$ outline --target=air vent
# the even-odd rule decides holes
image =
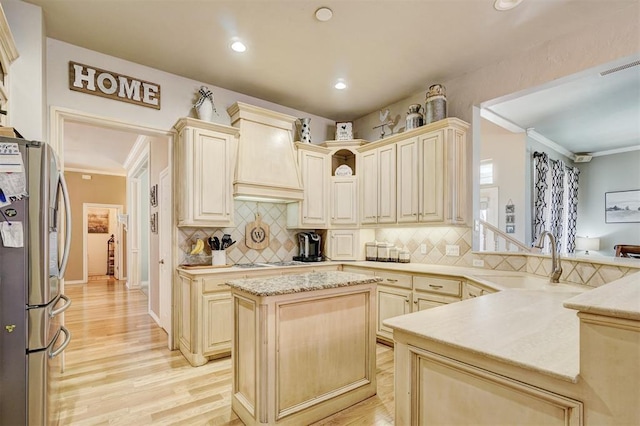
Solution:
[[[604,76],[620,71],[636,66],[640,65],[640,60],[639,60],[627,64],[612,68],[613,69],[606,70],[600,73],[601,76]]]

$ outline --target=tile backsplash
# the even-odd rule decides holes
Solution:
[[[410,261],[416,263],[436,264],[462,266],[472,266],[473,261],[472,248],[472,229],[468,227],[450,227],[440,226],[426,227],[397,228],[385,228],[377,229],[375,233],[376,241],[389,242],[402,249],[410,250]],[[459,256],[446,256],[446,245],[458,245],[459,251]],[[421,244],[426,244],[426,254],[421,253]]]
[[[203,239],[206,243],[207,237],[214,236],[221,238],[224,233],[229,234],[236,243],[226,250],[227,256],[227,263],[232,264],[239,263],[270,262],[286,260],[290,260],[293,256],[298,254],[297,230],[286,229],[287,208],[285,203],[275,203],[240,201],[235,200],[234,217],[235,227],[225,228],[195,228],[187,227],[179,228],[178,246],[182,255],[180,259],[181,263],[210,263],[210,250],[208,246],[200,258],[189,257],[188,254],[198,238]],[[258,211],[262,217],[262,221],[270,227],[270,241],[268,247],[262,250],[256,250],[248,248],[245,243],[245,226],[254,220]]]

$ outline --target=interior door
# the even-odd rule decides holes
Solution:
[[[172,347],[171,307],[172,277],[172,266],[171,213],[171,182],[169,170],[167,168],[160,173],[159,198],[159,224],[158,228],[159,236],[159,277],[160,325],[168,333],[169,339],[169,347]]]

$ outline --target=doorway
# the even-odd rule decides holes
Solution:
[[[117,218],[122,214],[123,209],[122,205],[83,203],[83,237],[84,241],[83,266],[83,281],[88,282],[92,279],[109,278],[122,279],[122,227]]]
[[[61,159],[61,163],[65,168],[65,141],[70,125],[79,124],[138,135],[139,137],[126,159],[120,163],[126,171],[127,187],[126,214],[120,214],[118,219],[123,225],[123,235],[127,241],[121,241],[120,248],[123,258],[121,263],[123,274],[125,266],[128,289],[139,289],[141,282],[148,282],[148,314],[160,325],[160,310],[158,306],[159,294],[158,264],[159,256],[154,251],[159,244],[155,241],[151,244],[148,237],[140,236],[142,232],[150,233],[150,215],[157,211],[157,206],[149,212],[149,188],[151,184],[157,185],[158,174],[162,169],[167,168],[170,176],[167,182],[172,182],[171,174],[173,157],[173,148],[174,132],[141,126],[122,121],[52,106],[50,125],[50,143]],[[176,237],[176,225],[173,209],[169,209],[167,216],[163,215],[170,223],[170,230],[167,238],[169,257],[164,259],[168,269],[172,271],[178,260],[174,249]],[[155,159],[146,166],[146,185],[144,173],[136,173],[139,158],[140,148],[145,145],[151,148]],[[174,295],[172,281],[168,299],[170,322],[174,322],[172,307]],[[150,258],[145,262],[140,257],[140,251],[145,249],[138,244],[146,242]],[[142,263],[146,263],[149,276],[146,280],[140,276]],[[176,349],[174,336],[171,332],[167,341],[169,349]],[[140,208],[133,212],[131,204],[134,196]],[[74,165],[75,171],[90,172],[91,168],[84,170],[80,167]],[[94,149],[91,156],[95,157],[104,150]],[[155,140],[163,140],[162,149]],[[162,166],[157,166],[159,157],[162,161]],[[77,233],[75,238],[81,238],[82,233]],[[151,239],[157,238],[158,234],[152,234]]]

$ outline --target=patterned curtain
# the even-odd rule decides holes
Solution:
[[[548,187],[547,180],[547,175],[549,168],[549,159],[546,153],[534,152],[533,156],[534,158],[534,218],[532,241],[534,244],[538,237],[545,228],[545,211],[547,206],[546,199],[546,192]]]
[[[575,253],[575,248],[576,229],[577,217],[578,194],[579,180],[579,169],[570,166],[567,170],[568,211],[567,212],[567,253]]]
[[[563,212],[565,164],[561,161],[552,161],[551,164],[552,182],[550,208],[551,217],[550,220],[550,231],[556,239],[557,243],[557,251],[562,252],[563,220]]]

